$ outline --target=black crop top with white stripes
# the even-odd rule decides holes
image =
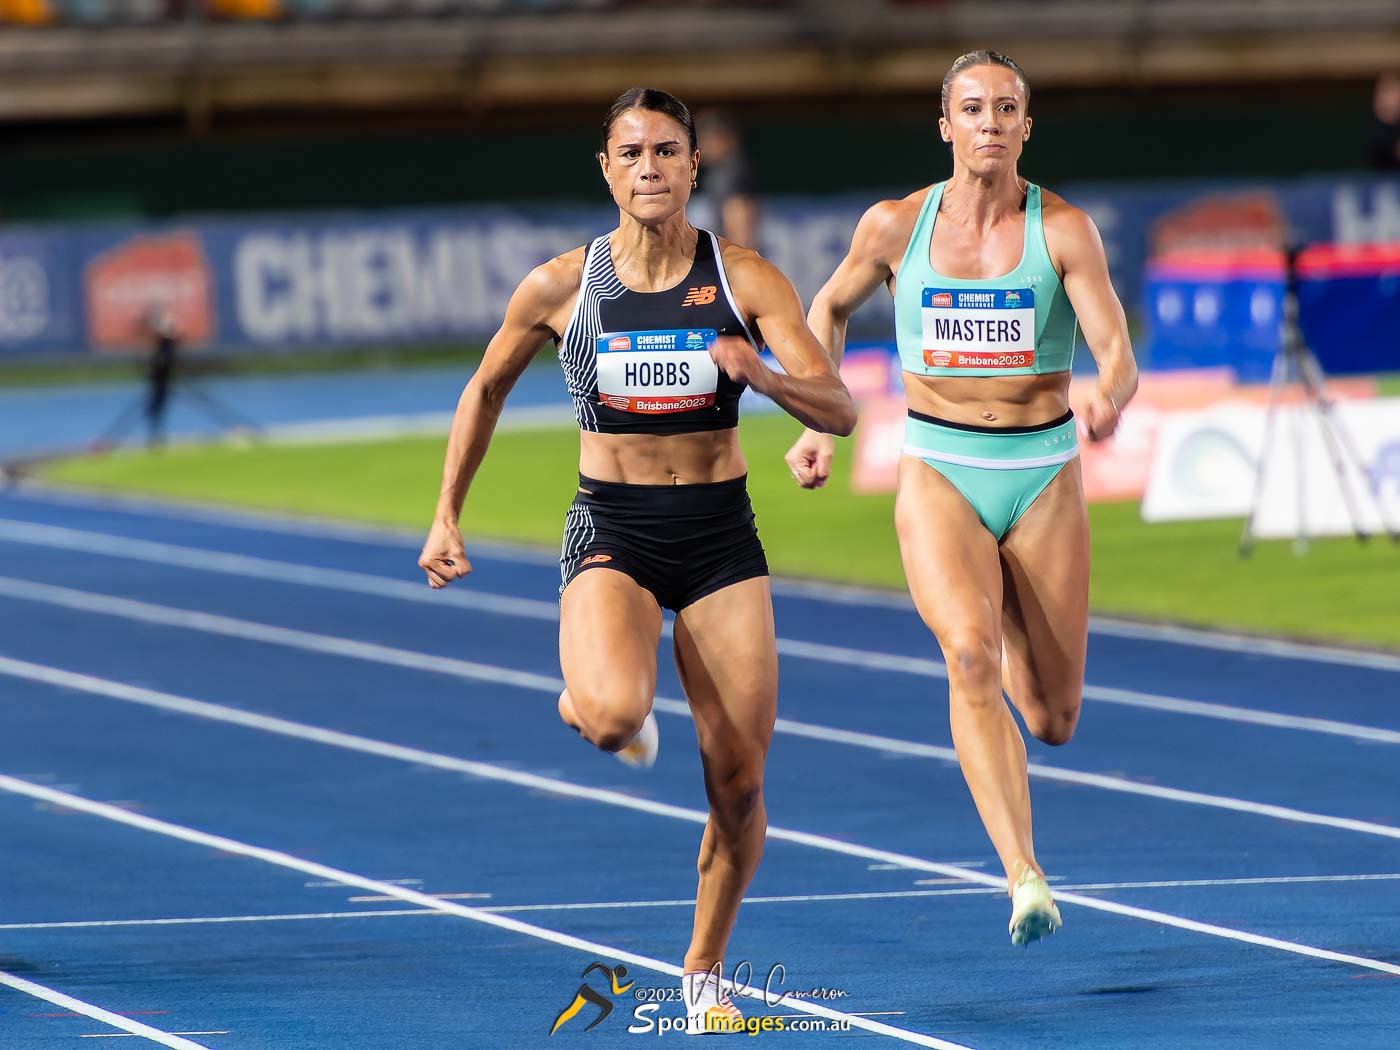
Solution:
[[[580,429],[593,432],[667,434],[727,429],[737,426],[742,385],[730,379],[710,358],[707,346],[717,335],[739,335],[757,346],[736,306],[722,262],[718,238],[700,229],[692,267],[686,278],[669,290],[646,294],[623,286],[613,267],[608,234],[588,245],[577,304],[559,345],[559,355]]]

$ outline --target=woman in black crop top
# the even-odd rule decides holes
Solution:
[[[762,791],[765,756],[776,716],[777,658],[767,568],[745,487],[746,466],[736,435],[739,395],[749,385],[814,430],[848,435],[856,422],[852,400],[804,319],[800,300],[784,276],[755,252],[691,227],[684,213],[700,162],[691,116],[680,101],[663,92],[635,88],[616,100],[605,121],[600,169],[621,212],[616,230],[535,269],[521,283],[456,409],[434,521],[419,563],[436,589],[471,572],[457,523],[469,485],[484,455],[506,395],[541,345],[554,340],[581,431],[579,490],[567,514],[562,555],[560,657],[566,688],[558,703],[562,719],[595,746],[643,766],[655,760],[657,737],[652,705],[663,607],[675,610],[674,653],[698,734],[711,812],[701,845],[694,933],[683,965],[691,1023],[731,1022],[739,1015],[706,974],[722,962],[741,898],[760,860],[766,828]],[[786,374],[767,369],[757,352],[766,342]]]

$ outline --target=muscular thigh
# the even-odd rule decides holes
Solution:
[[[996,542],[965,497],[948,480],[921,460],[906,456],[900,462],[895,513],[896,526],[906,577],[915,605],[927,626],[932,630],[950,661],[954,658],[950,650],[971,643],[998,647],[1000,636],[1001,583]]]
[[[590,568],[576,574],[561,595],[560,634],[560,661],[566,685],[575,697],[608,696],[645,705],[638,717],[644,716],[655,690],[657,648],[661,627],[661,611],[652,594],[622,572],[605,568]]]
[[[674,635],[677,666],[692,711],[702,752],[709,757],[719,750],[766,753],[776,715],[778,667],[769,578],[764,575],[730,585],[691,604],[677,613]]]
[[[1029,717],[1029,708],[1048,708],[1061,715],[1078,708],[1083,684],[1088,616],[1089,530],[1078,459],[1066,465],[1010,530],[1000,546],[1003,586],[1002,618],[1007,691],[1013,702]]]

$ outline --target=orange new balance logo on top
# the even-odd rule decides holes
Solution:
[[[716,301],[717,286],[703,286],[689,288],[681,307],[688,307],[696,305],[707,305]]]

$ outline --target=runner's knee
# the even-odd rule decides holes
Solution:
[[[593,741],[600,749],[611,752],[616,752],[627,746],[640,732],[645,716],[638,718],[614,714],[605,715],[598,723],[593,733]]]
[[[1045,687],[1034,674],[1018,673],[1012,664],[1005,668],[1006,676],[1005,689],[1013,704],[1021,714],[1031,735],[1043,743],[1058,746],[1068,743],[1076,729],[1082,698],[1082,679],[1072,685],[1058,688]]]
[[[625,695],[626,690],[614,688],[605,692],[571,686],[568,695],[585,736],[600,749],[612,752],[620,750],[633,740],[641,729],[650,705],[650,695],[644,696],[639,691],[634,695]],[[562,717],[565,704],[561,696],[560,707]]]
[[[1072,710],[1059,710],[1043,708],[1026,717],[1027,730],[1039,741],[1054,746],[1060,746],[1069,742],[1073,735],[1077,724],[1078,708],[1076,704]]]
[[[717,772],[712,770],[707,779],[707,792],[711,810],[721,827],[737,830],[748,823],[758,808],[762,798],[763,778],[763,757],[756,754],[734,762],[725,769]]]
[[[1001,660],[1000,645],[984,632],[966,631],[949,636],[942,645],[950,677],[950,684],[954,686],[954,692],[976,697],[993,696],[999,701],[1001,689]]]

